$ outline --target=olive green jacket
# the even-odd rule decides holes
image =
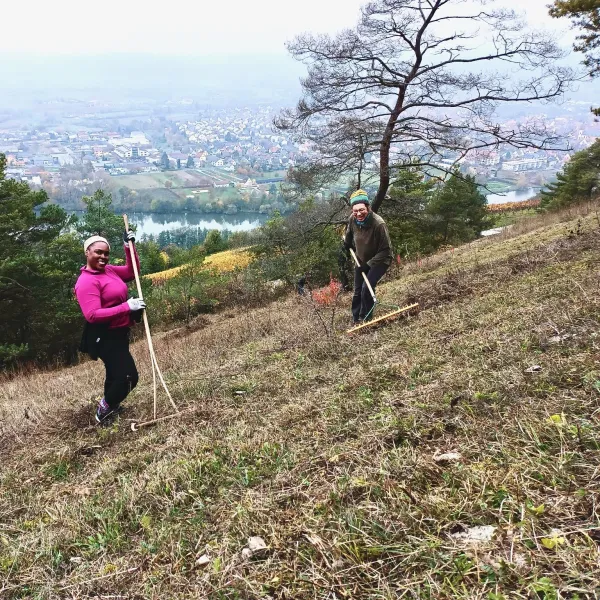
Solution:
[[[358,259],[362,265],[366,264],[371,267],[377,265],[382,265],[389,267],[393,259],[393,253],[392,246],[388,230],[384,220],[378,214],[370,212],[367,225],[360,226],[356,223],[355,218],[351,216],[347,225],[344,240],[346,247],[355,246]]]

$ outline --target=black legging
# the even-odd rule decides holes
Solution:
[[[354,278],[354,293],[352,301],[352,308],[353,320],[356,322],[364,319],[368,316],[369,321],[372,317],[372,314],[369,314],[373,306],[373,300],[370,292],[364,281],[361,271],[355,267]],[[388,267],[384,265],[376,265],[368,269],[367,278],[374,291],[378,281],[383,277]]]
[[[107,403],[112,409],[116,409],[137,384],[139,378],[136,366],[129,350],[129,328],[119,328],[108,331],[100,345],[98,356],[104,362],[106,370],[106,376],[104,388],[104,396]]]

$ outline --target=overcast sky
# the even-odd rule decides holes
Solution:
[[[295,2],[276,0],[178,0],[174,1],[106,0],[91,3],[78,0],[30,0],[26,3],[4,2],[0,12],[0,18],[4,25],[0,39],[0,52],[44,54],[96,54],[129,52],[142,53],[207,55],[214,54],[264,53],[285,53],[284,42],[305,31],[332,33],[355,24],[364,0],[302,0]],[[570,38],[568,22],[549,19],[547,6],[550,0],[502,0],[502,4],[521,10],[526,6],[528,20],[538,26],[561,30],[561,37],[568,45]],[[497,6],[500,2],[496,0],[490,4]]]

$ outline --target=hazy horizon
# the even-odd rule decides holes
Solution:
[[[0,42],[0,52],[39,55],[70,55],[118,53],[151,53],[170,56],[177,55],[205,56],[215,54],[284,53],[286,41],[303,32],[332,34],[356,24],[364,0],[305,0],[301,3],[282,3],[277,0],[255,0],[251,3],[241,0],[231,0],[226,3],[200,4],[191,0],[182,0],[172,7],[154,7],[147,11],[136,3],[125,3],[119,0],[106,0],[96,8],[89,8],[74,0],[56,0],[50,3],[39,0],[32,0],[27,4],[26,38],[23,27],[4,27]],[[550,0],[529,0],[525,3],[514,0],[494,0],[494,7],[508,7],[522,13],[531,26],[555,29],[569,44],[569,21],[550,19],[547,6]],[[23,7],[17,3],[7,3],[2,9],[3,23],[21,24],[23,20]],[[457,13],[473,5],[481,6],[481,1],[469,0],[456,5]]]
[[[113,54],[92,56],[66,56],[26,57],[13,55],[12,60],[0,62],[0,79],[3,83],[0,105],[5,108],[25,108],[22,102],[37,103],[62,97],[77,100],[119,101],[146,100],[166,101],[187,98],[203,102],[234,102],[240,105],[262,103],[288,104],[296,99],[300,91],[299,79],[304,68],[285,54],[275,55],[214,55],[210,57],[171,57],[148,54]]]
[[[362,0],[307,0],[301,5],[284,6],[273,0],[257,0],[251,4],[235,0],[223,5],[200,6],[187,0],[182,0],[172,12],[139,9],[135,5],[109,0],[100,9],[89,13],[73,0],[56,0],[52,5],[34,0],[30,4],[27,38],[18,27],[5,27],[0,43],[3,59],[0,63],[0,109],[21,111],[57,99],[108,102],[152,101],[161,102],[186,98],[202,103],[242,106],[269,103],[279,106],[296,103],[301,93],[299,78],[306,72],[304,66],[290,58],[284,43],[304,31],[333,34],[357,23]],[[493,6],[511,7],[522,13],[531,26],[551,29],[567,50],[574,38],[568,21],[551,19],[548,14],[548,0],[529,0],[526,6],[511,0],[497,0]],[[566,97],[592,103],[600,88],[599,83],[583,82],[577,92]],[[11,4],[2,8],[5,23],[17,23],[22,10]],[[573,53],[567,61],[574,65],[580,62],[581,56]],[[457,4],[458,11],[476,1],[468,0],[467,4]]]

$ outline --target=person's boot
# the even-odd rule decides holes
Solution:
[[[95,418],[98,424],[102,425],[106,425],[110,423],[113,419],[120,411],[120,406],[114,409],[110,407],[104,398],[102,398],[99,403],[96,411]]]

